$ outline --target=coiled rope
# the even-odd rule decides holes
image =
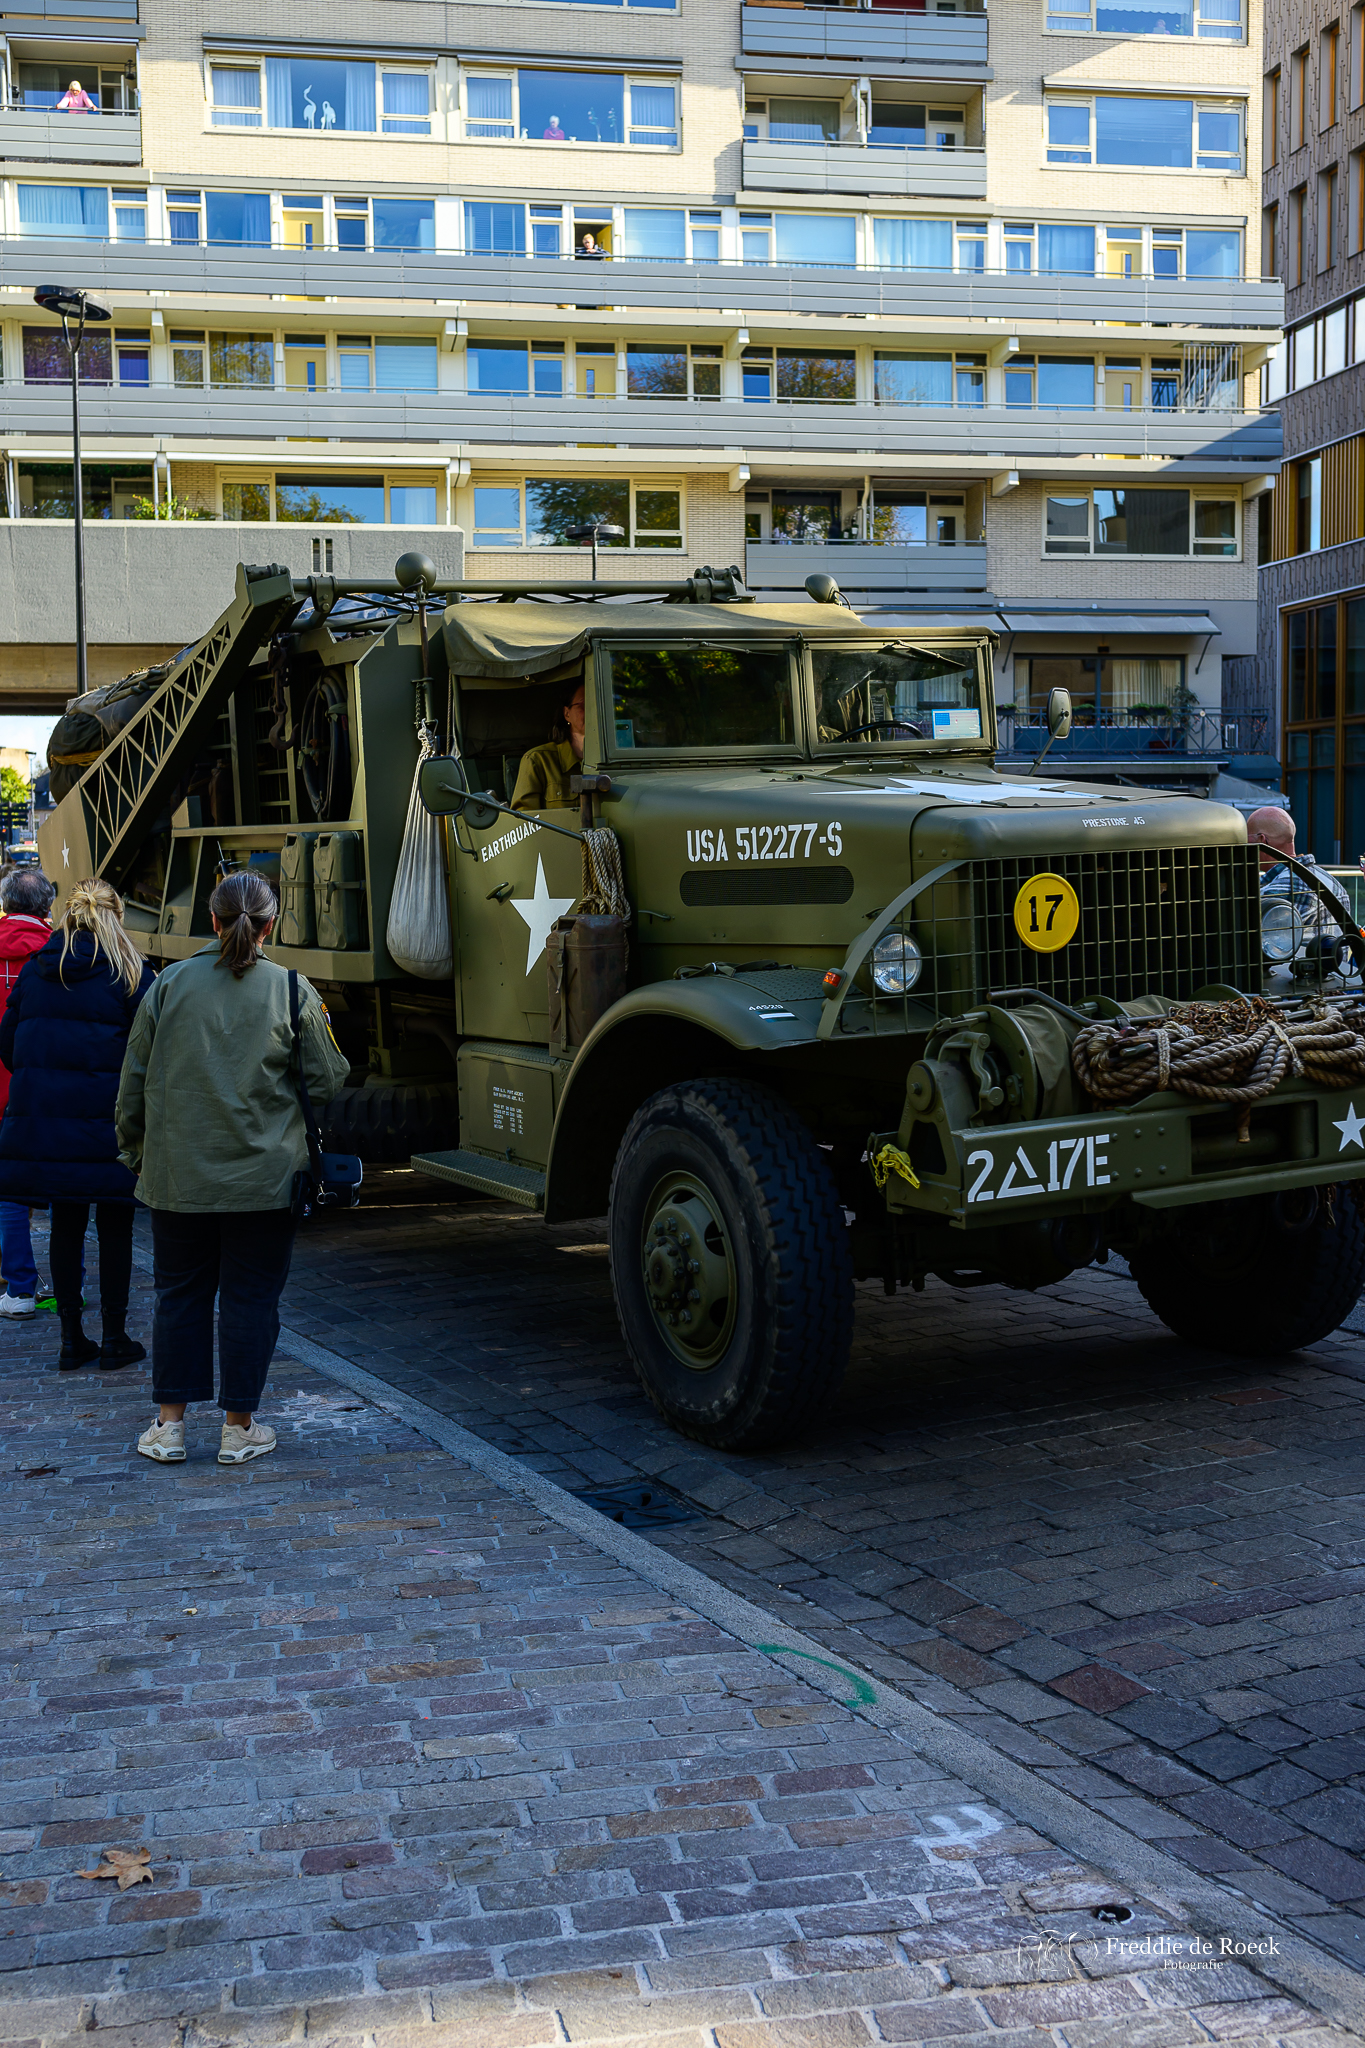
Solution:
[[[1268,1095],[1284,1078],[1304,1075],[1323,1086],[1346,1087],[1365,1080],[1365,1001],[1358,997],[1336,1000],[1318,997],[1287,1005],[1272,1005],[1261,997],[1234,1001],[1181,1005],[1157,1019],[1099,1021],[1081,1030],[1072,1047],[1073,1068],[1086,1092],[1098,1102],[1122,1103],[1165,1089],[1209,1101],[1248,1105]]]
[[[575,911],[581,913],[618,916],[627,924],[631,914],[624,877],[619,841],[610,826],[587,827],[582,834],[582,862],[581,895]]]

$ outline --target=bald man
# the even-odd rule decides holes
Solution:
[[[1291,813],[1282,807],[1268,806],[1252,811],[1247,820],[1248,841],[1258,847],[1262,896],[1287,895],[1303,920],[1306,934],[1320,929],[1327,936],[1335,935],[1337,928],[1320,899],[1282,860],[1284,854],[1296,857],[1334,894],[1354,926],[1349,896],[1340,882],[1325,871],[1311,854],[1296,855],[1296,829]]]

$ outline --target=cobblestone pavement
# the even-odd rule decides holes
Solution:
[[[612,1307],[601,1223],[552,1229],[503,1205],[362,1211],[303,1239],[286,1308],[291,1324],[574,1490],[646,1476],[683,1494],[699,1516],[654,1538],[727,1585],[785,1614],[831,1649],[963,1724],[1090,1805],[1358,1962],[1365,1951],[1365,1345],[1352,1329],[1294,1356],[1243,1364],[1183,1347],[1149,1314],[1126,1272],[1094,1269],[1037,1295],[930,1287],[893,1300],[861,1287],[853,1369],[832,1421],[814,1440],[756,1458],[715,1453],[671,1434],[645,1401],[626,1363]]]
[[[913,1755],[901,1740],[848,1713],[410,1429],[296,1362],[277,1361],[267,1405],[282,1448],[247,1468],[219,1468],[213,1413],[192,1416],[186,1464],[154,1467],[131,1450],[150,1403],[147,1372],[55,1374],[56,1329],[45,1321],[0,1332],[0,1395],[6,1433],[0,1624],[7,1678],[0,1838],[0,2039],[63,2048],[97,2038],[131,2048],[328,2043],[337,2048],[532,2048],[560,2042],[679,2048],[849,2048],[876,2040],[993,2048],[1163,2048],[1232,2040],[1248,2048],[1333,2048],[1350,2040],[1244,1965],[1193,1945],[1179,1909],[1116,1887]],[[104,1850],[148,1846],[153,1882],[123,1890],[87,1875]]]

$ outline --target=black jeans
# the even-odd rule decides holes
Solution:
[[[288,1210],[185,1214],[152,1209],[155,1293],[152,1339],[152,1394],[161,1404],[213,1400],[213,1309],[216,1295],[219,1303],[219,1408],[233,1413],[254,1413],[263,1391],[280,1326],[277,1308],[289,1271],[296,1220]]]
[[[135,1205],[131,1202],[99,1202],[94,1205],[99,1255],[99,1281],[102,1319],[113,1329],[121,1330],[127,1315],[132,1267],[132,1245]],[[54,1293],[60,1314],[80,1310],[83,1282],[83,1248],[90,1215],[90,1202],[58,1200],[52,1201],[49,1258]]]

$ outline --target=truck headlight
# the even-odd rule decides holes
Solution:
[[[1263,953],[1267,961],[1282,964],[1292,961],[1304,943],[1304,921],[1290,901],[1284,898],[1276,898],[1263,903],[1261,926]]]
[[[911,935],[893,929],[884,934],[874,945],[872,959],[872,974],[875,987],[880,994],[903,995],[913,989],[921,975],[923,964],[921,949]]]

